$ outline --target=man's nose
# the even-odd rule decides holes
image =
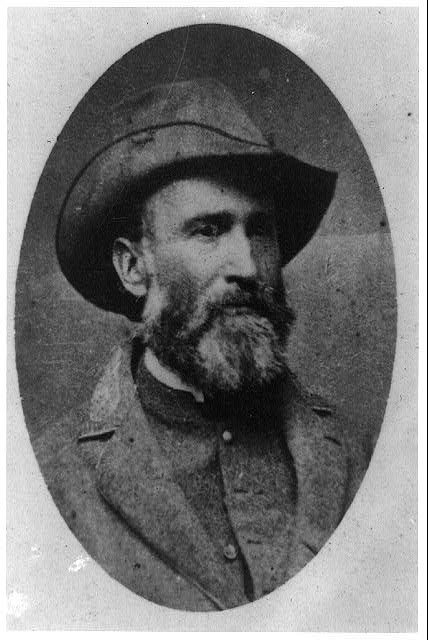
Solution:
[[[228,245],[228,258],[226,266],[225,276],[227,280],[242,279],[250,280],[256,278],[257,274],[257,267],[254,259],[250,240],[246,234],[244,229],[238,226],[230,235]]]

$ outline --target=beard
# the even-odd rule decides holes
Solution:
[[[286,349],[289,333],[294,317],[287,303],[282,282],[276,287],[262,287],[254,282],[231,286],[221,294],[212,291],[196,294],[187,286],[161,288],[155,280],[149,290],[142,318],[142,336],[145,343],[153,352],[164,366],[178,373],[183,382],[201,390],[206,397],[245,392],[259,392],[283,376],[287,372]]]

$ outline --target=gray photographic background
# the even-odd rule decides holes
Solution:
[[[418,14],[416,9],[356,8],[327,9],[319,8],[36,9],[9,10],[9,152],[8,305],[9,311],[7,485],[8,554],[7,559],[9,628],[18,629],[64,629],[346,631],[415,631],[417,622],[416,562],[417,454],[417,150]],[[115,60],[148,37],[176,26],[206,21],[239,25],[261,32],[294,50],[312,66],[344,104],[364,143],[381,185],[391,225],[397,271],[398,311],[397,349],[390,397],[381,434],[368,472],[351,509],[322,552],[294,580],[255,604],[216,616],[190,615],[156,607],[124,589],[88,558],[56,510],[39,471],[28,438],[26,427],[34,429],[52,409],[35,416],[33,425],[24,419],[15,369],[14,339],[15,285],[22,237],[35,187],[56,137],[86,90]],[[68,390],[54,382],[57,369],[53,369],[45,395],[51,405],[67,407]],[[105,321],[106,342],[111,340],[111,320]],[[90,364],[98,362],[82,350],[81,357]],[[103,345],[99,360],[107,358]],[[69,287],[66,296],[76,296]]]
[[[355,129],[335,97],[315,73],[290,51],[261,35],[238,27],[204,24],[172,30],[143,43],[121,58],[98,80],[75,109],[54,146],[37,187],[23,239],[16,289],[16,354],[21,396],[29,434],[36,437],[49,423],[86,399],[92,392],[97,375],[109,357],[111,348],[126,339],[131,326],[124,318],[102,311],[86,302],[68,284],[58,268],[54,245],[56,222],[64,195],[77,172],[96,151],[110,140],[110,106],[137,95],[154,84],[198,77],[216,77],[229,86],[268,139],[274,139],[276,146],[302,160],[339,173],[335,198],[314,240],[283,270],[289,298],[297,318],[290,343],[290,365],[304,385],[341,408],[348,416],[354,437],[370,448],[377,439],[389,392],[396,336],[396,306],[395,273],[391,239],[380,191],[368,158]]]

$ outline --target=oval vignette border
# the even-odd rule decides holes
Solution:
[[[234,24],[237,26],[241,26],[252,29],[253,30],[257,30],[254,24],[237,24],[237,23],[233,21],[232,16],[230,16],[228,21],[226,22]],[[316,562],[318,564],[319,564],[323,561],[322,560],[321,556],[323,556],[325,561],[326,559],[326,554],[322,552],[321,553],[317,559],[317,560],[311,562],[311,565]],[[325,80],[322,73],[321,74],[317,74],[329,87],[336,96],[338,95],[336,91],[333,91],[333,89],[329,86],[328,81]],[[275,37],[275,33],[270,34],[268,33],[264,33],[267,37],[271,38],[278,43],[278,39]],[[317,68],[314,60],[309,61],[307,60],[306,59],[306,63],[310,65],[313,69]],[[346,518],[346,524],[348,527],[350,523],[351,525],[351,519],[348,515],[351,515],[348,513]],[[271,600],[275,600],[279,603],[277,596],[281,596],[283,594],[277,594],[279,593],[275,592],[275,598],[268,598]],[[158,33],[162,32],[167,30],[167,27],[163,24],[161,28],[159,28]],[[288,586],[278,590],[283,592],[284,598],[284,600],[286,596],[285,589],[289,587]],[[148,34],[147,36],[141,37],[141,41],[143,42],[147,40],[150,36]],[[34,173],[40,175],[41,171],[40,168],[34,171],[36,172]],[[351,510],[356,510],[357,506],[360,506],[354,504],[351,508]],[[233,611],[235,612],[228,612],[228,615],[231,615],[232,613],[236,615],[238,611]],[[363,484],[364,486],[367,485],[367,476]],[[308,573],[308,568],[306,568],[303,573],[305,574]],[[394,229],[392,224],[393,239],[394,241]],[[258,602],[254,604],[260,605],[264,603],[262,602]],[[55,130],[59,131],[62,127],[60,126]],[[375,458],[372,459],[372,465],[371,463],[370,468],[373,466],[373,462]],[[286,42],[281,42],[280,44],[286,45]],[[67,89],[66,84],[65,82],[64,84],[64,88]],[[387,207],[388,215],[390,214],[389,213],[388,204]],[[68,536],[72,536],[72,534],[68,532]],[[181,20],[180,19],[179,15],[177,15],[177,19]],[[97,72],[95,72],[95,76],[99,77],[98,76]],[[358,500],[359,503],[363,502],[363,500]],[[119,55],[114,59],[117,59],[121,56]],[[110,61],[108,65],[107,63],[107,67],[110,66]],[[299,55],[299,52],[296,51],[296,54]],[[30,446],[30,451],[32,454],[32,450]],[[333,537],[336,538],[336,534],[334,534]],[[91,86],[92,84],[92,79],[90,83]],[[42,168],[44,163],[42,161]],[[27,211],[30,210],[28,206]],[[244,611],[244,618],[245,616],[246,615]],[[53,130],[56,127],[52,127]],[[370,154],[370,150],[368,150],[369,152],[369,156]],[[379,458],[379,455],[375,457]],[[267,604],[267,600],[266,598],[266,603],[264,604]],[[351,116],[351,121],[353,120]],[[330,540],[329,542],[329,547],[330,545]],[[123,587],[120,588],[123,590]],[[214,21],[212,20],[210,19],[210,21]],[[354,121],[354,125],[356,124]],[[300,577],[299,580],[300,582]],[[291,584],[290,587],[292,586]],[[256,605],[251,605],[254,606]],[[178,612],[173,612],[176,613]],[[102,624],[101,626],[102,629]]]

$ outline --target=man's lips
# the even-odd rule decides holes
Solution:
[[[238,314],[239,313],[256,313],[256,309],[254,307],[247,305],[225,305],[223,309],[226,313]]]

